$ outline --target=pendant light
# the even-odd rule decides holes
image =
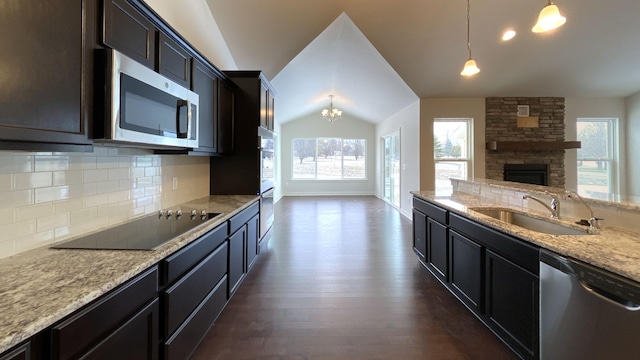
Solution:
[[[469,58],[465,63],[464,67],[460,75],[467,76],[471,76],[476,74],[481,70],[477,66],[475,60],[473,60],[471,55],[470,36],[470,0],[467,0],[467,46]]]
[[[547,4],[541,11],[539,15],[538,21],[532,29],[532,32],[536,33],[540,33],[549,31],[557,28],[561,26],[566,22],[566,18],[560,14],[558,7],[550,0],[548,0]]]

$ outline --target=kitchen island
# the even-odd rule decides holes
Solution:
[[[0,311],[2,318],[0,325],[0,354],[26,340],[116,288],[167,258],[256,203],[259,197],[248,195],[215,195],[194,200],[179,205],[223,214],[164,244],[156,250],[92,250],[40,248],[0,260],[0,271],[3,275],[0,281]]]
[[[562,189],[482,179],[476,182],[452,180],[454,191],[448,195],[425,191],[413,192],[413,248],[421,263],[482,322],[521,357],[527,359],[539,359],[540,333],[540,273],[539,252],[543,249],[623,277],[632,285],[640,282],[640,237],[634,229],[637,221],[620,222],[620,218],[638,217],[636,203],[608,203],[601,201],[579,200]],[[586,213],[589,217],[602,216],[610,222],[597,228],[575,223]],[[608,224],[622,225],[616,228]]]

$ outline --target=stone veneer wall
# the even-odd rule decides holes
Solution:
[[[486,125],[485,136],[487,141],[564,141],[565,137],[564,115],[565,111],[565,99],[556,97],[542,97],[538,98],[526,97],[491,97],[486,99]],[[518,151],[492,151],[486,150],[486,178],[496,180],[503,180],[503,172],[504,164],[547,164],[549,171],[548,186],[565,187],[564,150]],[[517,105],[529,105],[530,117],[539,117],[539,128],[517,128]]]

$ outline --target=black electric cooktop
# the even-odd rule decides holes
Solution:
[[[167,242],[210,220],[222,214],[218,213],[208,213],[189,209],[175,212],[162,211],[157,215],[150,215],[73,240],[61,243],[51,247],[59,249],[99,249],[122,250],[155,250]]]

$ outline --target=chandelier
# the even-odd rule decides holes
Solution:
[[[323,109],[321,115],[322,113],[323,118],[331,122],[332,122],[341,118],[342,112],[342,111],[338,109],[333,107],[333,103],[332,100],[334,96],[335,95],[329,95],[330,101],[330,105],[329,109]]]

